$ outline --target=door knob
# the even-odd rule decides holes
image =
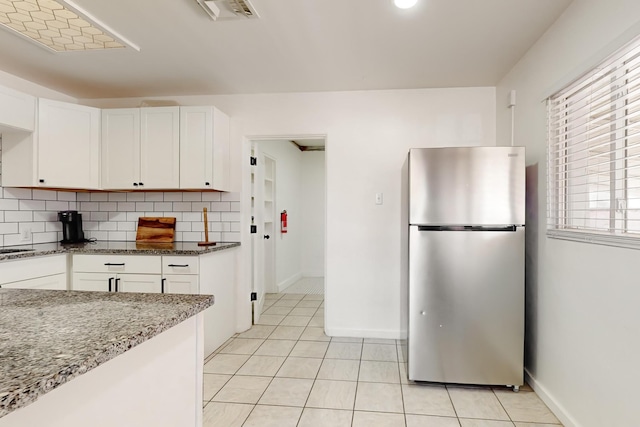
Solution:
[[[264,235],[263,238],[265,239],[269,239],[270,237],[270,235]]]

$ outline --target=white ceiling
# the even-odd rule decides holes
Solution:
[[[0,31],[0,69],[31,81],[78,98],[144,97],[149,96],[297,92],[475,86],[495,86],[566,8],[572,0],[419,0],[418,6],[409,10],[396,9],[390,0],[251,0],[260,16],[258,20],[212,21],[195,0],[75,0],[77,4],[141,48],[140,53],[131,49],[89,52],[51,53],[7,31]]]

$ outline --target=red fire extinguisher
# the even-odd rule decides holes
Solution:
[[[288,215],[286,210],[283,210],[281,213],[281,233],[287,233],[287,221]]]

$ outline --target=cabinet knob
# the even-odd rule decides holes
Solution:
[[[141,182],[138,183],[139,186],[143,186],[145,184]]]
[[[206,187],[207,186],[210,186],[210,182],[205,182]]]
[[[135,187],[139,186],[138,185],[138,183],[134,182],[133,185]]]
[[[43,183],[46,181],[43,179],[39,179],[39,183]]]

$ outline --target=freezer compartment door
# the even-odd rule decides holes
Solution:
[[[524,310],[524,227],[519,227],[511,231],[421,231],[413,225],[410,229],[409,279],[408,376],[410,380],[470,384],[521,385],[523,381]]]
[[[409,224],[425,225],[450,224],[494,225],[499,224],[525,224],[525,151],[523,147],[469,147],[458,148],[411,149],[409,153]]]

